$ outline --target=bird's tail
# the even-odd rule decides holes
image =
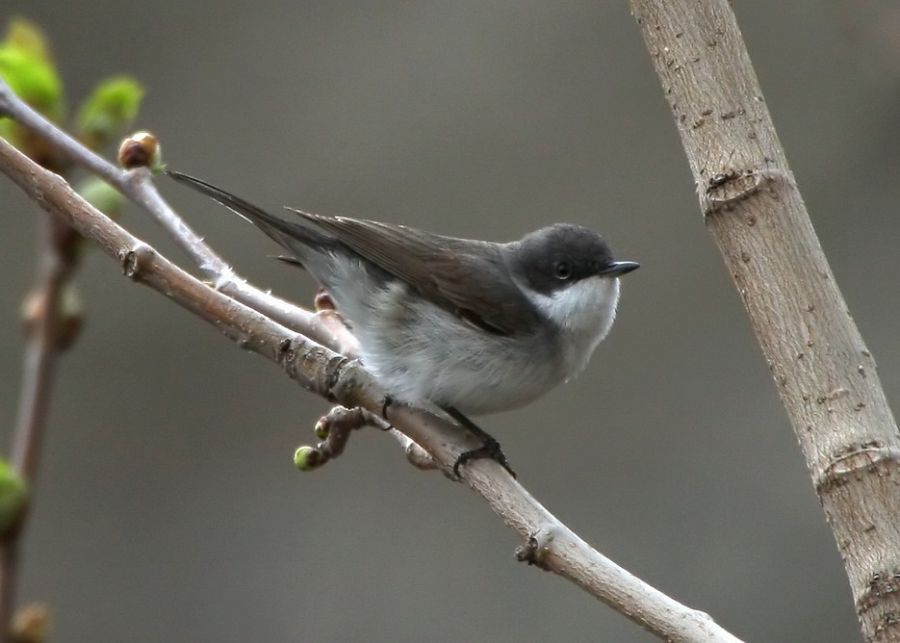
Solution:
[[[268,236],[297,256],[300,261],[308,254],[306,250],[310,247],[324,249],[334,245],[334,239],[310,227],[287,221],[273,215],[241,198],[198,178],[172,170],[166,170],[166,174],[175,180],[210,197],[240,216],[251,222]]]

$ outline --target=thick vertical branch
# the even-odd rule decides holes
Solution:
[[[856,328],[818,241],[771,120],[733,12],[727,0],[631,0],[631,4],[678,128],[697,186],[702,211],[741,296],[797,436],[816,489],[844,561],[864,634],[869,641],[900,641],[900,435],[876,373],[875,362]]]

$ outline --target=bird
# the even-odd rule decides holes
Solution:
[[[506,243],[450,237],[394,223],[309,213],[287,207],[294,219],[284,219],[201,179],[168,169],[171,178],[208,196],[248,220],[289,253],[282,258],[305,269],[329,293],[338,311],[359,341],[361,361],[388,395],[388,401],[441,410],[482,439],[481,447],[461,453],[452,467],[457,476],[462,465],[475,458],[490,457],[515,475],[497,441],[468,417],[520,408],[582,372],[598,344],[608,335],[615,318],[620,292],[620,277],[640,267],[635,261],[616,261],[605,238],[587,227],[569,223],[554,223]]]

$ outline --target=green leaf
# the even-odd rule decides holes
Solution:
[[[0,459],[0,534],[4,534],[18,522],[22,509],[27,499],[28,492],[26,484],[5,460]]]
[[[61,121],[64,111],[62,83],[52,62],[49,57],[43,37],[37,29],[22,21],[14,21],[9,27],[6,37],[0,44],[0,74],[16,94],[34,108],[52,120]]]
[[[14,121],[8,118],[0,118],[0,138],[4,139],[16,147],[20,147],[22,139],[21,127]]]
[[[42,30],[35,23],[20,17],[12,19],[9,24],[4,44],[12,47],[46,63],[52,65],[52,57],[47,39]]]
[[[90,177],[77,187],[77,191],[87,202],[108,216],[114,219],[120,215],[126,203],[124,196],[116,189],[104,181],[96,177]]]
[[[132,78],[125,76],[118,76],[106,80],[99,84],[82,105],[78,117],[78,127],[80,138],[91,148],[98,149],[120,136],[136,117],[145,90]]]

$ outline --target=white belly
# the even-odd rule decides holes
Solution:
[[[351,324],[360,343],[362,361],[388,393],[398,400],[412,404],[432,403],[441,406],[453,406],[464,414],[478,415],[515,408],[526,404],[579,373],[612,324],[618,292],[618,280],[587,279],[550,298],[529,293],[545,315],[554,321],[543,332],[529,336],[505,337],[491,334],[462,321],[450,312],[410,295],[403,283],[395,282],[386,288],[355,262],[334,262],[331,275],[341,286],[331,289],[338,308]]]
[[[512,338],[493,335],[469,325],[450,313],[425,302],[418,302],[410,309],[397,304],[398,299],[409,301],[406,294],[383,291],[384,305],[356,331],[362,348],[362,360],[381,384],[396,398],[411,403],[429,401],[440,406],[453,406],[463,413],[477,415],[514,408],[526,404],[566,379],[557,362],[561,352],[550,340]],[[392,316],[385,311],[403,311]]]

